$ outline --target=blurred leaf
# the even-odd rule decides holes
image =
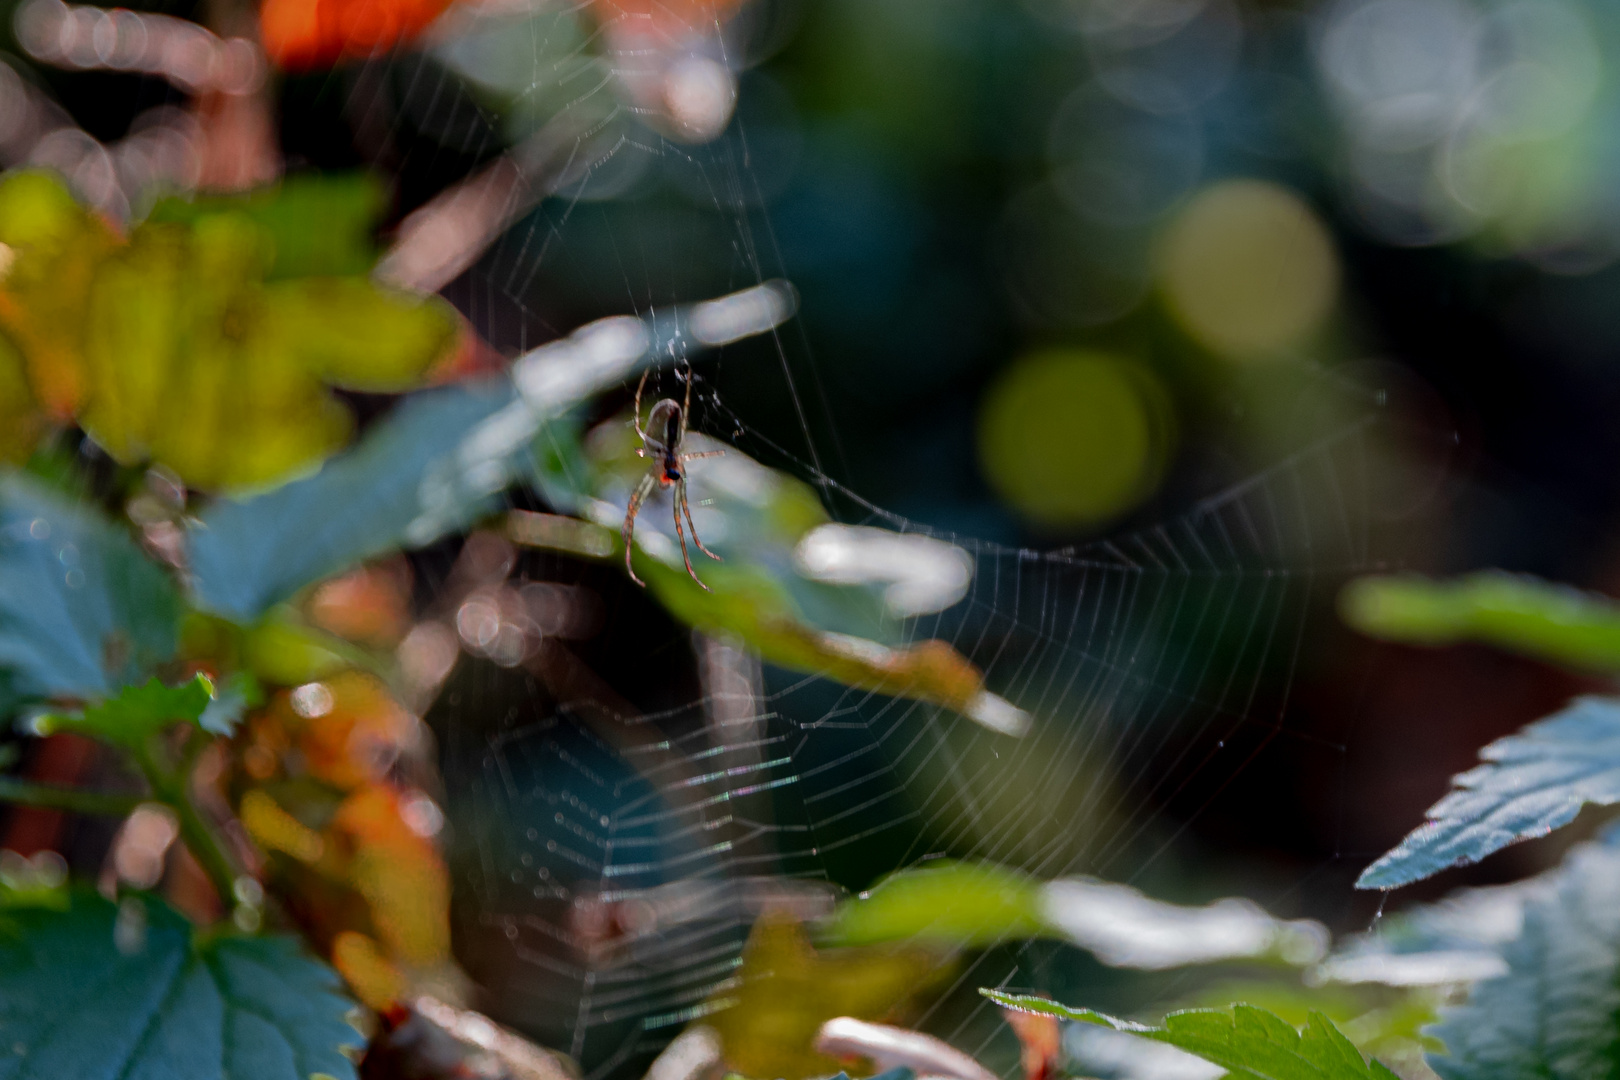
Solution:
[[[1003,1015],[1017,1037],[1020,1045],[1020,1061],[1024,1080],[1042,1080],[1057,1074],[1062,1058],[1062,1030],[1057,1018],[1049,1015],[1029,1013],[1017,1010],[1003,1010]]]
[[[1531,897],[1548,890],[1544,875],[1504,885],[1466,888],[1454,891],[1434,903],[1411,905],[1380,920],[1368,932],[1341,940],[1333,954],[1313,971],[1315,981],[1363,987],[1371,985],[1446,991],[1505,973],[1506,968],[1498,948],[1520,932],[1524,905]]]
[[[403,45],[427,28],[449,5],[450,0],[310,0],[271,0],[259,7],[260,37],[271,61],[285,70],[298,71],[329,66],[344,58],[364,59]]]
[[[348,641],[374,648],[392,648],[403,639],[412,626],[410,606],[411,572],[404,558],[393,558],[384,566],[363,567],[323,582],[315,589],[306,608],[309,620],[314,626]]]
[[[856,688],[941,705],[1002,733],[1022,734],[1029,716],[984,689],[982,672],[942,639],[904,643],[903,623],[885,614],[882,582],[836,585],[807,578],[796,570],[795,547],[807,532],[830,521],[813,489],[728,447],[721,457],[701,462],[690,470],[691,499],[700,536],[717,520],[721,527],[705,539],[726,561],[711,561],[693,549],[694,565],[707,591],[688,576],[676,540],[667,492],[648,500],[637,519],[634,538],[637,571],[661,603],[676,617],[696,628],[738,636],[767,661],[792,670],[819,675]],[[585,440],[596,500],[577,500],[598,524],[615,526],[631,490],[646,471],[648,463],[634,455],[636,437],[628,416],[599,425]],[[719,449],[720,445],[695,433],[688,436],[691,451]]]
[[[1376,1061],[1368,1062],[1326,1016],[1312,1011],[1302,1033],[1268,1011],[1239,1003],[1230,1010],[1189,1010],[1169,1014],[1160,1028],[1118,1019],[1088,1009],[1067,1007],[1040,997],[1010,994],[987,989],[980,992],[1001,1006],[1106,1027],[1177,1047],[1229,1070],[1232,1080],[1398,1080],[1393,1072]]]
[[[325,842],[317,831],[280,806],[276,799],[262,790],[254,789],[248,791],[242,796],[238,810],[239,817],[249,834],[265,851],[282,853],[304,863],[315,863],[325,852]]]
[[[305,180],[276,193],[168,204],[166,211],[136,227],[125,244],[75,201],[59,180],[26,171],[0,179],[0,325],[23,356],[27,380],[0,354],[0,419],[11,420],[0,453],[17,457],[31,445],[44,418],[31,412],[32,401],[57,421],[74,418],[119,460],[134,464],[149,457],[171,467],[192,487],[234,490],[264,486],[321,460],[348,440],[354,420],[327,387],[394,392],[417,385],[431,366],[449,356],[459,335],[459,319],[444,301],[388,292],[363,277],[370,264],[369,226],[381,202],[374,185],[361,179],[331,187]]]
[[[196,723],[213,701],[214,686],[207,676],[200,673],[180,686],[168,687],[155,677],[143,685],[127,686],[113,697],[87,706],[81,713],[72,715],[49,715],[39,718],[38,728],[42,734],[60,730],[71,731],[127,746],[142,744],[148,737],[176,723]]]
[[[313,695],[316,704],[312,709],[307,696],[296,704],[292,692],[279,692],[254,724],[278,724],[298,753],[300,766],[316,779],[344,792],[382,781],[415,734],[415,720],[390,694],[382,682],[367,673],[349,669],[324,677]]]
[[[1501,950],[1510,970],[1504,976],[1477,984],[1462,1007],[1443,1010],[1441,1023],[1427,1031],[1445,1042],[1446,1053],[1430,1056],[1427,1063],[1445,1080],[1574,1080],[1615,1075],[1616,1047],[1620,1042],[1620,902],[1620,851],[1596,845],[1578,847],[1555,875],[1557,889],[1527,903],[1521,935]]]
[[[298,622],[295,615],[283,609],[260,621],[245,632],[241,639],[242,662],[253,675],[268,684],[280,686],[295,686],[325,677],[355,666],[369,666],[369,659],[360,649],[336,637]]]
[[[1427,811],[1428,821],[1365,870],[1356,883],[1359,889],[1391,889],[1428,877],[1450,867],[1472,863],[1514,842],[1541,836],[1573,820],[1584,804],[1610,805],[1620,801],[1620,698],[1583,697],[1562,711],[1488,745],[1479,752],[1484,764],[1452,778],[1453,791]]]
[[[341,804],[328,829],[328,853],[345,856],[344,878],[367,903],[374,933],[392,957],[416,967],[428,967],[442,962],[450,956],[448,873],[433,843],[411,829],[404,819],[402,794],[387,784],[370,784],[354,792]]]
[[[935,704],[958,712],[1000,733],[1022,735],[1028,727],[1029,716],[984,689],[982,672],[950,644],[937,638],[895,647],[869,639],[823,630],[809,623],[778,579],[761,567],[738,562],[707,566],[703,572],[708,592],[692,581],[683,568],[672,567],[656,560],[644,560],[640,572],[654,594],[674,616],[699,629],[736,635],[768,662],[792,670],[824,677],[854,688]]]
[[[95,513],[23,475],[0,473],[0,668],[11,668],[16,692],[31,697],[87,697],[113,694],[120,686],[136,681],[175,653],[181,605],[171,577],[143,554],[126,533]]]
[[[263,693],[257,681],[248,672],[236,672],[226,680],[222,689],[216,686],[216,695],[207,705],[197,720],[199,727],[210,733],[225,736],[231,735],[247,710],[263,703]]]
[[[156,898],[129,898],[117,906],[89,891],[75,892],[68,912],[13,908],[0,914],[0,1025],[13,1075],[74,1078],[163,1077],[175,1080],[280,1080],[323,1075],[341,1079],[357,1075],[348,1055],[362,1045],[357,1033],[344,1019],[352,1004],[338,994],[334,972],[303,955],[292,939],[221,937],[196,942],[191,924]]]
[[[452,455],[469,429],[512,399],[509,385],[461,386],[422,392],[404,401],[394,413],[373,427],[353,450],[327,463],[318,473],[262,495],[238,501],[222,499],[206,509],[191,533],[190,555],[196,601],[204,608],[245,622],[308,586],[412,541],[407,532],[424,508],[424,477],[434,463]],[[459,504],[448,519],[463,524],[496,507],[494,492],[482,492],[480,498]]]
[[[386,290],[361,277],[320,277],[273,283],[265,289],[266,320],[277,328],[299,360],[301,366],[333,385],[360,391],[397,393],[416,387],[431,365],[451,355],[460,330],[453,311],[441,300]]]
[[[1436,581],[1414,575],[1362,578],[1350,583],[1341,594],[1339,604],[1343,618],[1351,627],[1376,638],[1421,645],[1440,645],[1476,641],[1579,668],[1607,671],[1620,671],[1620,606],[1608,598],[1526,576],[1488,570],[1449,581]]]
[[[0,337],[0,462],[21,463],[28,459],[46,428],[46,420],[34,397],[23,356],[9,340]]]
[[[244,215],[266,232],[273,246],[274,256],[267,270],[268,279],[320,276],[358,276],[368,273],[377,256],[372,234],[387,208],[387,191],[378,176],[365,172],[292,175],[275,185],[239,195],[164,199],[157,203],[147,220],[191,225],[210,214],[227,213]]]
[[[782,914],[766,913],[754,924],[735,983],[728,983],[708,1021],[721,1036],[727,1068],[749,1077],[769,1077],[793,1080],[836,1072],[837,1062],[812,1050],[812,1043],[823,1022],[843,1015],[868,1020],[880,1019],[949,971],[932,953],[913,948],[838,950],[817,954],[797,923]]]
[[[0,177],[0,244],[5,245],[0,275],[0,326],[25,356],[34,396],[51,416],[67,420],[83,402],[87,390],[82,348],[86,311],[93,278],[103,258],[116,245],[116,237],[101,220],[79,205],[59,178],[43,172],[23,171]]]
[[[381,943],[390,961],[420,969],[445,963],[450,957],[448,872],[432,839],[416,832],[407,821],[408,796],[387,782],[367,782],[342,797],[333,797],[331,789],[306,780],[277,782],[249,789],[240,799],[239,816],[251,836],[264,850],[288,856],[271,864],[301,922],[318,940],[335,940],[346,931],[360,934]],[[266,745],[260,718],[253,723],[260,747]]]
[[[1200,906],[1177,905],[1153,899],[1130,886],[1078,876],[1045,882],[993,864],[944,862],[894,873],[860,896],[841,903],[824,931],[827,944],[854,945],[886,941],[929,940],[964,946],[982,946],[1018,938],[1061,938],[1087,949],[1109,966],[1154,970],[1240,958],[1278,960],[1296,966],[1320,960],[1327,940],[1326,928],[1308,920],[1284,921],[1271,916],[1251,901],[1231,897]]]
[[[270,257],[258,230],[242,218],[216,214],[192,230],[172,224],[138,227],[128,245],[111,256],[93,284],[85,348],[94,386],[80,417],[84,428],[118,460],[134,464],[149,456],[175,470],[188,485],[208,489],[257,485],[314,462],[343,444],[353,425],[347,410],[326,394],[316,377],[298,368],[287,350],[282,328],[274,326],[258,282]]]
[[[897,872],[883,879],[868,892],[840,904],[824,934],[826,944],[844,946],[913,939],[936,940],[967,946],[983,946],[1011,938],[1049,936],[1051,932],[1042,916],[1042,884],[1029,876],[989,864],[952,862]]]
[[[265,485],[321,460],[346,442],[354,423],[347,409],[327,392],[328,385],[383,391],[406,390],[450,351],[458,332],[454,314],[440,301],[387,294],[363,278],[315,278],[263,283],[274,253],[266,236],[246,215],[212,214],[188,227],[170,223],[145,223],[100,268],[90,292],[85,352],[92,385],[80,422],[113,456],[131,464],[149,456],[173,468],[189,485],[209,489],[241,489]]]
[[[363,934],[344,930],[335,937],[331,949],[332,962],[355,994],[369,1007],[379,1012],[386,1012],[406,998],[409,984],[402,972],[392,963],[373,939]]]

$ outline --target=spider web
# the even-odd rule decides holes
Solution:
[[[503,955],[474,974],[493,988],[494,1013],[581,1059],[589,1076],[633,1075],[733,977],[750,924],[767,906],[823,915],[840,888],[859,888],[877,874],[941,855],[994,862],[1046,878],[1082,873],[1131,882],[1147,875],[1191,820],[1167,820],[1162,807],[1190,786],[1224,788],[1276,738],[1313,738],[1288,728],[1287,697],[1312,614],[1326,607],[1346,574],[1369,564],[1367,458],[1378,420],[1369,417],[1159,526],[1071,551],[1044,553],[947,536],[974,557],[974,581],[961,604],[908,625],[907,640],[944,639],[984,670],[988,687],[1034,717],[1023,739],[996,734],[947,709],[847,688],[823,678],[763,667],[740,649],[621,607],[638,625],[626,633],[609,621],[603,648],[624,671],[677,651],[696,662],[697,692],[677,674],[659,696],[676,704],[638,712],[614,692],[560,697],[552,687],[464,661],[429,717],[441,740],[451,819],[461,840],[459,874],[472,890],[458,905],[458,932],[476,951]],[[925,1024],[1009,1069],[1017,1058],[1003,1027],[972,993],[978,985],[1064,985],[1046,943],[985,950],[960,971]],[[871,510],[857,521],[916,532],[924,526]],[[554,566],[531,565],[518,574],[569,579]]]
[[[967,597],[949,609],[906,624],[906,641],[945,640],[984,671],[987,687],[1033,717],[1025,738],[998,735],[951,711],[764,666],[740,646],[683,630],[611,573],[526,554],[509,571],[514,578],[575,583],[600,591],[607,616],[599,638],[546,679],[464,656],[428,716],[440,742],[457,883],[456,936],[494,1016],[574,1055],[590,1078],[634,1076],[734,976],[751,923],[773,905],[818,915],[841,891],[939,855],[996,862],[1047,878],[1083,872],[1126,882],[1148,877],[1199,809],[1172,819],[1163,808],[1191,789],[1211,800],[1278,738],[1309,738],[1289,729],[1288,696],[1308,630],[1346,575],[1374,563],[1380,496],[1367,479],[1380,437],[1377,405],[1350,392],[1326,430],[1263,472],[1123,537],[1054,553],[1025,550],[938,532],[864,502],[828,474],[838,456],[839,418],[823,409],[811,353],[792,329],[722,354],[705,372],[695,428],[726,433],[738,447],[816,483],[840,521],[932,535],[962,547],[975,564]],[[408,183],[514,163],[521,181],[492,189],[485,221],[495,239],[446,289],[489,342],[514,352],[534,347],[594,318],[691,302],[795,272],[777,251],[765,206],[773,179],[768,138],[750,145],[746,76],[736,120],[722,137],[698,146],[663,136],[641,120],[632,83],[658,59],[587,31],[580,11],[547,6],[470,28],[431,55],[382,68],[352,101],[382,140],[407,149],[401,169]],[[1060,946],[1010,942],[966,962],[921,1024],[1007,1071],[1017,1059],[1009,1034],[972,990],[981,985],[1065,986]],[[477,83],[508,81],[514,103],[498,118],[479,106]],[[791,419],[750,420],[746,388],[764,386]]]

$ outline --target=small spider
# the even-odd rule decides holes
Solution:
[[[682,525],[683,515],[698,549],[715,560],[722,559],[706,547],[698,537],[690,511],[685,463],[692,460],[723,455],[723,449],[696,453],[682,453],[690,411],[693,377],[688,367],[684,405],[668,398],[659,400],[651,409],[645,430],[641,424],[641,400],[649,372],[644,372],[635,396],[634,413],[635,428],[644,445],[635,451],[638,456],[654,460],[630,499],[622,531],[627,569],[632,580],[645,588],[645,584],[635,573],[631,562],[634,522],[642,504],[655,487],[674,486],[673,511],[674,523],[688,574],[704,591],[711,591],[696,575],[691,562]]]

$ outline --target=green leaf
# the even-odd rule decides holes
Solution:
[[[795,671],[822,676],[852,687],[942,705],[1006,734],[1022,734],[1028,727],[1029,716],[984,691],[982,672],[947,642],[935,638],[896,647],[863,637],[823,629],[805,614],[791,588],[765,565],[735,557],[724,563],[707,563],[700,570],[707,590],[694,583],[682,565],[649,558],[637,561],[637,571],[660,602],[679,620],[707,632],[721,631],[741,638],[767,662]]]
[[[1600,845],[1585,845],[1573,851],[1563,867],[1552,876],[1557,887],[1527,902],[1520,936],[1501,950],[1509,973],[1475,985],[1465,1005],[1442,1012],[1442,1022],[1426,1031],[1445,1042],[1446,1053],[1429,1057],[1428,1063],[1444,1080],[1579,1080],[1615,1076],[1620,1054],[1620,865],[1620,851]]]
[[[175,687],[166,686],[154,676],[144,685],[125,687],[117,696],[89,705],[78,715],[47,715],[36,721],[36,728],[42,735],[59,730],[68,730],[124,745],[138,745],[152,735],[176,723],[196,723],[214,699],[214,684],[200,672],[192,680]]]
[[[270,279],[315,276],[366,275],[376,256],[372,234],[385,209],[388,195],[380,180],[367,172],[294,175],[274,186],[238,195],[163,199],[155,207],[147,220],[191,224],[209,215],[228,213],[247,217],[267,234],[275,252],[267,274]]]
[[[1608,598],[1526,576],[1487,570],[1449,581],[1436,581],[1415,575],[1368,577],[1351,582],[1340,595],[1339,608],[1347,624],[1371,637],[1413,644],[1444,645],[1473,640],[1582,669],[1620,672],[1620,606]]]
[[[979,992],[1004,1007],[1103,1026],[1172,1045],[1227,1069],[1234,1080],[1397,1080],[1395,1074],[1377,1061],[1366,1061],[1352,1043],[1321,1013],[1311,1011],[1303,1033],[1270,1012],[1240,1003],[1230,1010],[1189,1010],[1168,1014],[1163,1027],[1153,1027],[1114,1018],[1088,1009],[1072,1008],[1038,997],[983,989]]]
[[[10,669],[15,692],[21,697],[89,697],[110,695],[173,656],[176,648],[181,603],[169,573],[145,557],[128,535],[93,511],[18,473],[0,473],[0,669]]]
[[[283,609],[271,613],[244,634],[242,640],[242,661],[255,677],[273,685],[293,686],[327,677],[350,668],[372,669],[375,662],[365,651],[328,633],[302,623],[294,611]]]
[[[408,542],[408,529],[421,513],[430,494],[423,480],[434,465],[452,456],[470,429],[513,399],[510,386],[458,387],[422,392],[409,398],[391,415],[369,430],[358,446],[331,461],[313,475],[252,498],[217,501],[203,512],[190,534],[190,568],[197,602],[207,610],[241,621],[251,621],[306,586]],[[494,508],[496,492],[483,491],[459,505],[445,519],[452,528]]]
[[[1512,843],[1543,835],[1573,820],[1584,804],[1610,805],[1620,801],[1620,698],[1582,697],[1562,711],[1482,748],[1482,764],[1452,778],[1453,790],[1427,812],[1428,821],[1365,870],[1356,883],[1359,889],[1391,889],[1428,877],[1450,867],[1472,863]]]
[[[187,920],[154,898],[128,899],[117,906],[88,891],[78,891],[67,912],[13,908],[0,917],[0,1080],[52,1077],[85,1080],[286,1080],[325,1076],[346,1080],[357,1075],[348,1055],[359,1050],[360,1038],[344,1017],[353,1005],[339,994],[336,973],[303,955],[292,939],[223,937],[198,942]]]
[[[216,696],[211,700],[197,719],[198,726],[209,733],[226,736],[230,736],[247,710],[263,703],[263,692],[256,679],[249,672],[237,672],[227,679],[222,690],[216,687]]]
[[[988,945],[1010,938],[1052,936],[1042,916],[1042,883],[1028,876],[990,864],[958,863],[952,862],[892,873],[867,892],[840,904],[825,932],[825,944],[840,946],[911,940],[938,940],[968,946]]]

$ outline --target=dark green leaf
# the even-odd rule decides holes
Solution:
[[[352,1004],[339,995],[334,972],[301,954],[291,939],[226,937],[197,943],[190,923],[156,899],[128,899],[119,907],[88,891],[74,893],[69,911],[7,910],[0,923],[0,1080],[57,1077],[79,1080],[301,1080],[315,1076],[354,1078],[355,1070],[346,1052],[356,1051],[361,1040],[344,1018]]]
[[[376,256],[372,233],[386,206],[387,194],[379,180],[368,173],[357,173],[290,176],[276,186],[240,195],[162,200],[153,210],[148,220],[189,224],[211,214],[232,213],[247,216],[270,236],[275,256],[268,272],[271,278],[362,275],[369,271]]]
[[[1161,1028],[1118,1019],[1087,1009],[1072,1008],[1038,997],[981,989],[982,994],[1004,1007],[1104,1026],[1177,1047],[1229,1070],[1233,1080],[1396,1080],[1395,1074],[1377,1061],[1367,1062],[1349,1040],[1323,1014],[1312,1011],[1303,1033],[1266,1010],[1237,1003],[1230,1012],[1223,1010],[1189,1010],[1170,1014]]]
[[[206,510],[191,537],[190,557],[197,602],[206,609],[242,621],[252,620],[308,585],[409,542],[408,531],[435,493],[423,482],[432,467],[452,455],[472,427],[512,399],[509,386],[447,388],[415,394],[365,436],[356,448],[330,461],[317,473],[251,499],[218,501]],[[499,487],[459,504],[446,518],[453,528],[492,508]]]
[[[1446,1080],[1583,1080],[1615,1077],[1620,1059],[1620,850],[1590,844],[1577,849],[1555,877],[1556,888],[1527,902],[1521,935],[1501,951],[1509,969],[1506,975],[1475,985],[1465,1005],[1444,1012],[1441,1024],[1427,1030],[1445,1043],[1446,1054],[1429,1056],[1429,1065]]]
[[[43,733],[54,730],[69,730],[124,745],[135,745],[155,733],[175,723],[196,723],[214,699],[213,683],[200,672],[192,680],[175,687],[166,686],[155,677],[143,685],[126,687],[114,697],[89,705],[79,714],[71,716],[49,715],[41,718],[36,727]]]
[[[1483,764],[1453,778],[1454,790],[1428,810],[1428,821],[1365,870],[1356,883],[1359,888],[1391,889],[1432,875],[1449,867],[1472,863],[1510,844],[1542,835],[1573,820],[1584,804],[1609,805],[1620,801],[1620,699],[1584,696],[1562,711],[1488,745],[1479,752]]]
[[[1608,671],[1620,670],[1620,606],[1608,598],[1526,576],[1488,570],[1449,581],[1436,581],[1416,575],[1369,577],[1353,581],[1340,596],[1340,610],[1348,624],[1371,637],[1422,645],[1442,645],[1472,640],[1581,668]]]
[[[144,555],[128,535],[89,508],[76,504],[22,474],[0,474],[0,668],[10,669],[14,690],[23,697],[101,697],[143,677],[152,667],[172,657],[177,643],[180,602],[169,574]]]

